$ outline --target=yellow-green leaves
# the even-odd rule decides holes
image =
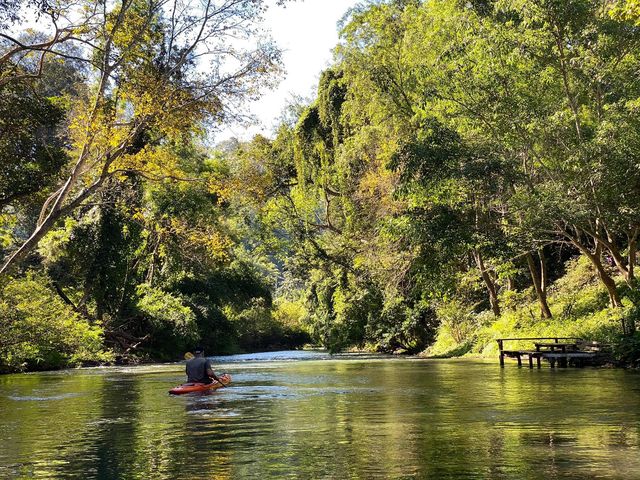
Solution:
[[[610,14],[613,18],[622,19],[633,21],[636,25],[640,25],[640,0],[617,0],[614,5],[610,10]]]

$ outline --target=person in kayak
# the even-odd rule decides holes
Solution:
[[[198,383],[211,384],[214,380],[223,385],[225,385],[218,376],[213,371],[210,360],[206,359],[204,353],[204,348],[200,346],[197,346],[194,351],[195,356],[186,363],[186,373],[189,383]]]

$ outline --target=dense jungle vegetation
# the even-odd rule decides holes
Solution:
[[[336,351],[350,347],[440,355],[493,351],[498,336],[578,335],[615,344],[617,357],[631,364],[639,360],[640,340],[635,327],[640,301],[636,269],[640,215],[640,3],[635,0],[397,0],[364,2],[345,16],[333,65],[322,73],[315,99],[289,106],[274,137],[214,144],[216,128],[241,117],[242,102],[257,97],[276,81],[281,69],[279,51],[266,36],[253,47],[242,41],[263,35],[255,25],[266,5],[256,0],[220,0],[188,5],[177,0],[43,1],[0,0],[0,255],[0,370],[9,371],[138,358],[177,358],[197,341],[214,353],[297,347],[311,342]],[[36,12],[43,31],[24,28],[27,11]]]

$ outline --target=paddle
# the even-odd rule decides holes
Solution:
[[[186,352],[184,355],[184,359],[188,361],[196,357],[195,356],[195,355],[190,352]],[[221,385],[223,386],[221,387],[227,388],[227,385],[225,384],[220,380],[214,379],[214,381],[215,381]]]
[[[220,380],[214,380],[221,385],[223,386],[221,387],[227,388],[227,385]]]

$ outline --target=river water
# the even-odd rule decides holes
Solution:
[[[500,370],[497,361],[400,359],[358,355],[333,356],[311,352],[282,352],[215,358],[217,372],[228,372],[234,377],[231,387],[206,394],[171,396],[166,391],[183,380],[183,363],[123,368],[98,368],[0,377],[0,479],[222,479],[265,478],[336,479],[359,478],[488,479],[640,479],[640,372],[603,369],[519,369],[511,364]]]

